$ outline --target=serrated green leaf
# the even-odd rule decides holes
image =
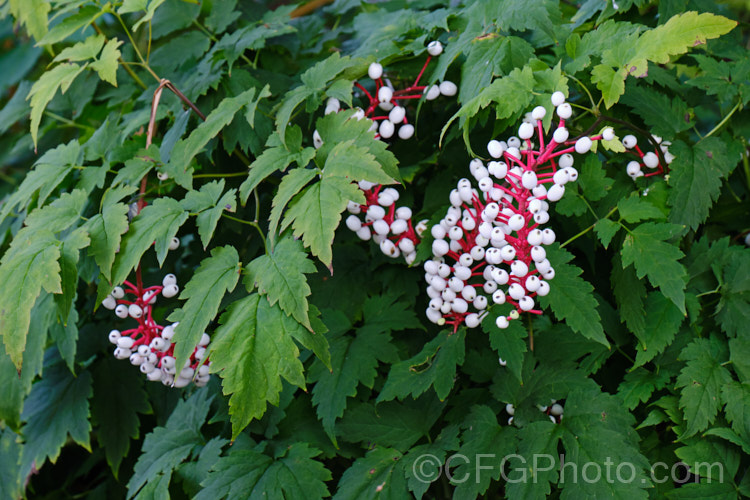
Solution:
[[[605,249],[607,249],[613,238],[622,226],[620,224],[609,219],[599,219],[594,226],[594,230]]]
[[[281,376],[292,384],[304,388],[305,384],[302,365],[298,358],[299,351],[293,340],[299,330],[306,331],[303,326],[284,314],[278,306],[271,306],[267,300],[258,294],[252,294],[231,304],[220,318],[220,326],[216,329],[210,347],[211,373],[217,373],[222,377],[223,393],[231,396],[229,402],[229,413],[231,417],[233,440],[255,418],[259,418],[265,413],[268,403],[278,406],[282,385]]]
[[[260,294],[265,294],[272,306],[277,302],[282,310],[307,328],[312,329],[308,315],[308,307],[307,297],[311,292],[305,275],[316,271],[315,265],[308,259],[300,241],[289,238],[284,238],[276,244],[272,252],[257,258],[246,266],[244,282],[250,292],[257,286]]]
[[[366,180],[378,184],[389,184],[396,181],[383,171],[379,163],[375,160],[375,156],[368,153],[366,148],[356,146],[353,139],[349,141],[338,143],[328,152],[323,170],[323,177],[341,177],[353,182],[361,180]]]
[[[376,447],[364,456],[357,459],[344,473],[339,481],[333,500],[369,500],[382,499],[395,500],[401,498],[408,498],[409,494],[407,488],[406,480],[400,470],[399,460],[403,457],[399,451],[389,448]]]
[[[750,443],[750,384],[732,381],[722,388],[722,398],[725,404],[725,412],[727,420],[731,423],[733,430],[741,437]]]
[[[79,42],[72,46],[64,49],[54,58],[52,62],[64,61],[77,62],[95,58],[99,53],[104,45],[105,41],[104,35],[98,34],[87,37],[84,41]]]
[[[63,319],[63,326],[67,326],[67,319],[77,293],[77,289],[79,273],[78,265],[79,263],[80,251],[90,245],[90,238],[85,228],[77,228],[63,239],[60,246],[60,268],[61,286],[62,294],[54,296],[58,305],[59,316]]]
[[[561,433],[559,428],[551,422],[546,421],[532,423],[525,426],[518,431],[519,445],[517,460],[509,460],[511,468],[508,478],[507,495],[511,498],[538,499],[546,499],[550,493],[550,483],[555,484],[558,479],[558,472],[560,465],[557,450]]]
[[[25,225],[31,228],[52,228],[54,233],[58,233],[67,229],[80,220],[80,216],[87,201],[87,194],[82,190],[75,190],[70,193],[64,193],[49,205],[35,210],[29,214],[25,221]]]
[[[269,226],[268,235],[275,235],[281,219],[284,210],[293,197],[299,193],[318,173],[315,169],[296,168],[283,177],[276,194],[273,199],[271,213],[269,217]]]
[[[671,137],[680,132],[690,129],[693,124],[687,103],[676,96],[671,99],[665,94],[654,89],[641,86],[629,86],[627,91],[619,101],[634,109],[635,113],[639,115],[649,127],[650,133],[663,137]]]
[[[122,458],[128,455],[131,439],[138,439],[140,423],[138,414],[150,414],[151,410],[147,395],[143,387],[144,382],[142,378],[133,376],[132,368],[108,355],[94,367],[93,399],[91,405],[91,415],[97,427],[96,434],[98,443],[104,448],[106,459],[116,478]]]
[[[172,238],[176,235],[180,227],[188,219],[188,214],[181,206],[179,202],[171,198],[158,198],[152,204],[145,207],[133,220],[128,231],[123,238],[120,251],[112,269],[112,283],[121,284],[138,264],[146,251],[154,244],[158,260],[160,264],[164,261]]]
[[[639,437],[632,427],[635,421],[631,414],[625,410],[620,399],[601,391],[590,379],[585,388],[576,388],[566,397],[564,417],[559,425],[563,429],[562,440],[565,449],[564,462],[576,464],[578,472],[587,463],[597,463],[601,469],[605,469],[604,464],[617,464],[630,463],[628,475],[635,473],[631,482],[610,481],[570,481],[569,472],[560,464],[560,483],[564,483],[561,498],[568,500],[588,496],[592,498],[615,498],[619,499],[648,498],[647,488],[651,485],[647,472],[650,468],[647,458],[642,455],[638,445]]]
[[[48,21],[47,17],[51,8],[50,4],[45,0],[10,0],[9,6],[12,13],[19,23],[25,25],[28,33],[38,41],[42,39],[47,34],[48,28]]]
[[[655,206],[637,193],[633,193],[629,197],[620,199],[617,206],[621,219],[629,223],[636,223],[644,220],[653,219],[664,219],[664,214]]]
[[[683,228],[674,224],[664,223],[644,223],[629,232],[624,241],[621,253],[623,268],[633,264],[639,278],[647,276],[651,284],[656,287],[678,307],[684,315],[686,311],[684,291],[686,284],[686,272],[684,266],[678,262],[685,255],[675,246],[664,241],[669,238],[681,233]]]
[[[50,29],[38,43],[38,45],[51,45],[62,41],[67,38],[78,30],[86,27],[93,22],[104,13],[102,9],[93,5],[87,5],[82,7],[79,11],[74,14],[67,17]]]
[[[359,442],[395,448],[405,452],[421,438],[427,434],[445,407],[431,394],[417,399],[406,398],[403,402],[390,401],[382,403],[361,403],[348,410],[345,414],[343,419],[337,423],[338,434],[343,440],[354,443]]]
[[[305,443],[294,443],[275,457],[271,457],[258,451],[249,449],[232,449],[228,455],[219,459],[212,469],[207,479],[202,482],[203,489],[194,499],[199,500],[210,500],[228,498],[250,497],[260,496],[275,500],[292,499],[296,500],[313,499],[321,499],[330,496],[325,483],[331,479],[331,474],[322,463],[314,459],[322,452]]]
[[[30,129],[34,146],[37,147],[38,137],[38,131],[42,116],[47,105],[55,95],[58,89],[64,94],[78,75],[85,69],[86,65],[81,66],[74,63],[63,63],[44,73],[34,84],[29,92],[26,100],[30,99],[31,113],[31,122]]]
[[[206,118],[206,120],[196,127],[187,138],[178,140],[171,153],[169,161],[164,167],[164,171],[180,185],[188,189],[192,189],[192,174],[193,168],[189,165],[195,157],[200,153],[210,140],[217,136],[222,129],[231,123],[236,113],[245,106],[257,105],[257,101],[264,97],[263,92],[256,97],[257,88],[250,88],[238,96],[225,98]]]
[[[287,129],[286,145],[281,143],[275,135],[271,136],[262,154],[257,157],[249,167],[250,171],[247,178],[240,187],[239,191],[242,202],[246,201],[249,195],[263,180],[276,171],[284,171],[293,161],[303,170],[315,155],[315,149],[310,147],[302,148],[302,133],[298,127],[292,126]]]
[[[724,180],[729,176],[741,158],[741,149],[736,142],[723,140],[715,137],[709,137],[695,145],[692,149],[684,143],[679,141],[670,146],[670,152],[675,155],[675,159],[670,166],[669,183],[671,187],[668,200],[672,207],[669,217],[670,222],[685,225],[695,229],[708,217],[709,211],[714,202],[719,196]]]
[[[197,214],[196,221],[198,228],[198,233],[203,244],[204,249],[208,247],[219,220],[224,211],[235,212],[237,207],[236,196],[236,189],[231,189],[224,193],[225,180],[222,180],[210,182],[202,186],[199,191],[189,191],[181,203],[185,209]]]
[[[390,342],[390,327],[380,321],[388,322],[389,318],[380,318],[378,314],[373,317],[374,307],[372,311],[365,315],[365,325],[359,329],[355,337],[340,334],[330,339],[331,369],[324,367],[322,363],[314,363],[309,370],[309,381],[314,383],[312,400],[325,431],[335,443],[334,425],[337,418],[341,417],[347,404],[347,398],[357,395],[357,386],[361,383],[368,387],[372,387],[377,373],[376,369],[379,361],[396,361],[396,349]]]
[[[680,357],[687,362],[677,379],[676,388],[682,388],[679,407],[684,409],[684,417],[686,421],[686,426],[681,437],[686,438],[706,429],[714,420],[721,406],[721,389],[732,380],[728,370],[721,364],[726,353],[720,341],[716,338],[706,339],[699,338],[690,343],[682,352]]]
[[[195,392],[188,400],[180,400],[164,426],[157,427],[144,438],[142,452],[134,468],[134,472],[127,484],[128,489],[127,498],[133,498],[147,483],[158,482],[165,476],[169,477],[174,469],[196,448],[202,446],[205,442],[200,430],[207,416],[212,398],[208,398],[208,391],[204,389]]]
[[[241,15],[241,12],[234,10],[236,8],[237,0],[226,0],[221,2],[217,2],[212,5],[211,13],[206,19],[206,25],[210,30],[216,34],[219,34],[226,30],[229,25]]]
[[[129,3],[133,6],[129,6],[128,13],[137,10],[146,10],[146,14],[133,25],[132,30],[135,32],[142,24],[152,20],[157,8],[165,2],[165,0],[149,0],[147,8],[144,6],[142,0],[135,0],[134,2],[126,2],[120,9],[124,8]],[[119,13],[123,12],[118,11]]]
[[[0,474],[0,495],[4,498],[22,498],[23,492],[21,477],[21,468],[22,446],[20,436],[15,433],[12,429],[6,427],[0,431]]]
[[[350,200],[359,203],[364,203],[364,196],[361,190],[347,179],[336,177],[327,177],[306,188],[294,197],[290,203],[281,228],[283,230],[291,224],[293,228],[295,237],[301,237],[306,247],[326,265],[330,267],[332,260],[332,246],[335,230],[339,225],[342,213]]]
[[[685,315],[668,299],[661,292],[655,291],[648,295],[646,302],[645,328],[641,331],[635,333],[639,340],[639,344],[636,349],[636,358],[634,367],[641,366],[650,361],[671,344],[680,327]]]
[[[622,322],[624,322],[632,332],[637,333],[643,332],[645,328],[645,314],[644,301],[647,294],[645,284],[638,277],[633,266],[623,266],[620,255],[613,256],[611,277],[613,288],[613,292],[615,297]]]
[[[228,245],[213,249],[210,257],[203,259],[200,265],[180,294],[179,298],[186,301],[182,308],[174,310],[169,316],[168,320],[180,323],[175,329],[173,340],[176,366],[183,366],[193,352],[209,324],[218,313],[220,305],[225,293],[232,291],[238,282],[240,271],[240,265],[238,253],[234,247]]]
[[[89,233],[91,243],[88,253],[96,262],[103,276],[107,279],[111,279],[111,271],[114,260],[121,243],[122,235],[126,233],[129,227],[127,215],[129,209],[127,204],[112,202],[104,204],[101,214],[97,214],[90,218],[85,226]]]
[[[495,412],[487,406],[478,405],[471,408],[470,412],[464,421],[464,425],[466,429],[462,435],[462,445],[458,453],[467,459],[459,459],[455,461],[457,466],[452,472],[451,482],[456,485],[453,498],[460,499],[466,499],[475,498],[487,492],[492,480],[499,480],[505,457],[515,452],[516,438],[516,430],[512,427],[499,425]],[[480,475],[475,473],[481,471]]]
[[[550,307],[557,318],[585,337],[596,341],[609,348],[609,344],[601,324],[601,319],[596,309],[598,305],[596,300],[593,296],[593,287],[580,276],[582,269],[568,263],[575,257],[570,253],[556,246],[549,246],[547,250],[547,256],[555,270],[555,278],[551,285],[552,292],[548,295],[540,298],[540,304],[544,307]]]
[[[434,387],[436,394],[441,401],[445,400],[453,387],[456,375],[457,367],[463,364],[465,357],[465,329],[453,334],[446,330],[426,344],[420,352],[411,358],[399,362],[392,365],[384,386],[377,398],[378,402],[391,400],[395,398],[403,399],[410,395],[415,398],[425,393],[430,387]]]
[[[526,340],[527,336],[527,331],[519,321],[511,321],[507,329],[500,329],[496,324],[496,316],[489,314],[482,322],[482,328],[489,336],[490,344],[497,353],[500,359],[504,361],[509,370],[520,383],[523,383],[522,374],[524,358],[524,354],[527,350]]]
[[[602,64],[594,67],[591,73],[591,77],[592,81],[602,93],[605,105],[608,109],[619,100],[625,90],[625,80],[627,76],[626,70],[623,67],[615,71],[612,67]]]
[[[60,253],[59,243],[50,229],[27,227],[19,232],[0,261],[0,289],[5,290],[0,296],[0,329],[7,352],[17,369],[21,369],[27,334],[29,329],[31,308],[43,289],[50,293],[62,293],[59,261]]]
[[[365,150],[374,157],[389,180],[382,179],[388,183],[401,180],[398,165],[398,161],[385,142],[375,139],[374,134],[370,129],[371,121],[364,119],[359,120],[354,117],[354,110],[348,110],[328,114],[316,122],[316,126],[323,142],[322,146],[316,152],[316,162],[320,165],[325,165],[331,151],[343,142],[353,141],[354,145]],[[377,171],[372,174],[378,175]]]
[[[118,61],[121,55],[119,47],[123,42],[115,38],[107,41],[98,59],[90,64],[91,69],[95,70],[101,79],[117,87],[117,82],[116,73],[119,65]]]
[[[32,464],[40,468],[48,458],[54,464],[69,436],[78,444],[90,451],[89,437],[91,430],[88,399],[92,392],[92,385],[91,373],[84,371],[75,377],[61,362],[44,368],[45,377],[34,384],[31,393],[25,401],[22,418],[26,423],[23,429],[23,435],[26,443],[23,450],[23,466],[28,467]]]
[[[735,500],[737,497],[737,491],[730,481],[720,482],[715,480],[710,482],[692,483],[683,484],[678,488],[665,492],[666,497],[670,499],[681,500],[698,499],[703,500],[707,499],[718,500]]]
[[[595,155],[587,155],[585,160],[579,168],[579,174],[578,185],[580,185],[582,192],[586,199],[590,201],[598,201],[606,196],[614,183],[614,181],[608,177],[600,159]]]
[[[639,404],[647,402],[650,397],[656,389],[660,389],[665,386],[669,379],[665,372],[652,372],[642,367],[639,367],[625,375],[623,382],[619,385],[617,394],[623,401],[626,407],[630,410],[635,409]],[[645,425],[645,422],[640,425]]]
[[[741,382],[750,382],[750,339],[742,337],[729,339],[730,361]]]

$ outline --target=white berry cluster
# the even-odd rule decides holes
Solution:
[[[541,413],[545,413],[553,423],[560,423],[563,417],[564,407],[560,404],[556,402],[558,401],[553,398],[548,406],[540,405],[537,406]],[[512,424],[514,419],[515,409],[514,404],[508,403],[505,409],[506,413],[510,416],[508,420],[508,425]]]
[[[175,366],[172,339],[177,323],[163,327],[157,324],[152,315],[152,309],[159,295],[168,298],[176,296],[179,291],[175,275],[167,274],[160,285],[144,288],[126,281],[123,287],[118,286],[103,300],[102,305],[109,310],[114,310],[116,317],[123,319],[130,317],[137,321],[137,327],[121,331],[116,329],[111,331],[108,338],[115,345],[114,356],[118,359],[127,359],[152,381],[161,381],[164,385],[181,388],[193,381],[199,387],[206,385],[210,379],[209,370],[210,363],[205,357],[210,338],[208,334],[204,333],[198,345],[184,366],[179,368]]]
[[[419,99],[424,95],[425,100],[433,100],[442,95],[451,97],[456,95],[458,89],[455,83],[446,81],[430,86],[420,85],[419,82],[432,58],[440,55],[444,49],[440,41],[431,41],[427,48],[429,55],[421,71],[412,84],[403,89],[395,89],[389,78],[384,78],[384,67],[379,63],[375,62],[371,63],[368,69],[368,77],[374,81],[374,89],[369,90],[357,81],[355,84],[361,93],[365,95],[368,101],[365,109],[356,108],[354,116],[358,119],[367,118],[372,120],[371,131],[375,132],[375,137],[381,139],[389,139],[397,137],[405,140],[412,137],[415,130],[413,125],[408,122],[406,104],[410,100]],[[326,104],[325,114],[337,112],[341,110],[341,105],[337,98],[329,98]],[[313,140],[315,147],[321,147],[322,141],[316,130],[313,135]]]
[[[629,162],[626,167],[627,174],[634,180],[640,177],[649,177],[664,174],[669,165],[674,160],[674,156],[669,152],[668,148],[672,143],[664,141],[660,137],[652,135],[652,137],[660,149],[666,166],[662,164],[659,157],[656,152],[650,152],[644,153],[638,145],[638,139],[633,135],[626,135],[622,140],[623,146],[640,159],[638,161],[634,160]],[[644,169],[649,173],[644,174]]]
[[[479,186],[475,188],[469,179],[461,179],[449,197],[451,205],[443,219],[430,229],[434,238],[432,249],[434,258],[424,264],[427,292],[431,299],[426,313],[429,320],[439,325],[453,325],[454,332],[462,323],[472,329],[480,324],[491,304],[509,304],[513,307],[508,315],[496,317],[497,327],[504,329],[523,312],[541,314],[541,310],[535,309],[537,296],[546,296],[550,290],[548,281],[554,278],[555,272],[546,256],[545,246],[556,241],[553,229],[541,228],[549,219],[549,203],[559,201],[564,193],[566,184],[579,178],[572,153],[584,154],[590,151],[593,141],[614,138],[614,131],[608,127],[598,136],[570,139],[565,122],[573,113],[562,92],[555,92],[551,99],[560,120],[549,141],[545,141],[542,121],[547,110],[539,105],[530,114],[531,120],[521,123],[517,135],[502,141],[493,140],[488,143],[488,151],[493,160],[486,164],[478,159],[472,160],[468,168]]]
[[[346,226],[356,233],[359,238],[366,241],[372,239],[386,256],[396,258],[403,255],[405,262],[410,265],[416,260],[416,246],[427,227],[427,220],[422,220],[414,227],[411,220],[412,211],[408,206],[395,207],[399,197],[399,192],[393,188],[386,188],[381,185],[362,180],[358,184],[365,196],[365,204],[360,204],[350,201],[347,208],[351,215],[346,219]],[[364,215],[364,219],[359,218]]]

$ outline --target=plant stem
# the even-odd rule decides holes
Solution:
[[[224,178],[237,177],[248,176],[247,172],[235,172],[231,173],[227,173],[207,174],[196,174],[191,177],[195,178]]]
[[[230,220],[247,225],[254,227],[258,232],[263,242],[264,248],[266,248],[266,252],[267,254],[266,239],[265,235],[260,226],[257,222],[249,221],[242,219],[234,217],[222,211],[222,216]]]
[[[741,109],[742,105],[741,101],[735,105],[732,109],[714,128],[701,138],[698,142],[700,142],[705,139],[711,136],[723,127],[726,123],[738,109]]]
[[[111,13],[117,18],[124,30],[137,56],[143,65],[143,66],[154,78],[157,82],[161,82],[161,78],[150,68],[139,49],[128,28],[121,16],[115,11]]]
[[[566,241],[562,244],[561,244],[560,248],[563,248],[572,242],[591,231],[599,221],[603,219],[607,219],[617,210],[617,206],[613,207],[604,217],[598,219],[597,222],[591,225],[585,229],[581,231]]]
[[[61,116],[49,111],[45,110],[44,113],[47,116],[55,120],[70,126],[73,127],[88,131],[94,131],[96,130],[92,127],[80,124],[77,123],[67,118]]]

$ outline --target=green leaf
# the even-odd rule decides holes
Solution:
[[[408,498],[409,494],[404,476],[401,472],[401,465],[399,461],[404,456],[396,450],[389,448],[376,447],[364,456],[354,461],[353,465],[346,470],[339,481],[333,500],[370,500],[386,498],[391,499]]]
[[[613,238],[622,226],[618,223],[609,219],[604,219],[604,218],[597,221],[594,226],[594,230],[605,249],[607,249]]]
[[[519,443],[518,456],[511,458],[516,459],[521,463],[512,460],[508,461],[511,466],[511,470],[508,476],[507,494],[509,498],[540,499],[546,499],[550,493],[550,483],[555,484],[558,479],[558,472],[560,465],[557,449],[561,434],[560,429],[550,421],[532,422],[518,430]]]
[[[231,304],[220,318],[221,325],[215,331],[209,349],[212,373],[217,373],[222,377],[223,393],[231,396],[229,402],[229,413],[231,417],[233,440],[255,418],[259,418],[266,412],[267,402],[278,406],[282,385],[281,377],[299,387],[305,387],[302,363],[298,359],[299,351],[293,340],[298,335],[298,331],[306,332],[303,326],[284,314],[278,306],[271,306],[267,300],[258,294],[252,294]]]
[[[218,313],[220,305],[225,293],[232,291],[236,285],[240,275],[240,265],[238,253],[234,247],[228,245],[213,249],[210,257],[203,259],[200,265],[182,291],[179,298],[186,301],[182,308],[176,310],[169,315],[168,320],[180,323],[175,329],[173,340],[176,366],[183,366],[195,349],[208,325]]]
[[[618,388],[617,395],[622,398],[625,405],[629,410],[634,410],[641,402],[646,403],[655,390],[663,388],[669,380],[668,376],[664,371],[656,372],[652,372],[642,367],[639,367],[634,370],[627,373]],[[645,422],[640,425],[645,425]]]
[[[353,182],[361,180],[366,180],[378,184],[388,184],[396,181],[387,175],[376,160],[374,155],[369,154],[366,148],[359,147],[354,144],[354,140],[349,140],[335,145],[327,155],[325,165],[323,169],[323,177],[341,177]]]
[[[452,472],[451,482],[456,485],[453,498],[460,499],[473,499],[487,492],[490,486],[491,480],[499,480],[504,465],[505,457],[515,452],[516,444],[516,432],[513,427],[498,425],[496,413],[487,406],[479,405],[470,408],[469,413],[464,420],[464,425],[466,429],[462,435],[462,445],[458,452],[463,458],[455,460],[457,466]]]
[[[271,253],[258,257],[246,266],[244,282],[248,290],[252,291],[257,286],[260,293],[266,295],[271,305],[278,303],[282,310],[307,328],[312,329],[308,315],[308,307],[307,297],[311,293],[305,274],[314,273],[316,269],[315,265],[308,259],[300,241],[287,237],[278,242]]]
[[[340,73],[360,62],[346,56],[342,58],[338,52],[334,52],[331,56],[319,62],[305,71],[300,77],[303,85],[287,93],[276,115],[276,124],[283,143],[286,139],[285,130],[289,122],[294,109],[303,101],[319,92],[323,91],[328,83],[337,77]]]
[[[163,263],[167,253],[169,244],[181,226],[188,218],[188,214],[182,207],[179,202],[171,198],[158,198],[152,204],[145,207],[133,220],[128,231],[122,240],[120,251],[112,269],[112,283],[121,284],[138,264],[146,251],[154,244],[159,264]]]
[[[31,113],[31,133],[35,148],[36,148],[38,140],[38,131],[42,116],[47,105],[55,95],[58,89],[64,94],[78,75],[85,69],[86,65],[80,66],[74,63],[63,63],[44,73],[34,84],[29,92],[26,100],[30,99]]]
[[[282,225],[282,230],[291,224],[294,230],[295,237],[301,237],[305,245],[327,266],[331,267],[332,257],[332,252],[331,248],[335,231],[341,219],[341,215],[350,200],[359,203],[364,203],[364,195],[357,185],[344,178],[334,177],[325,177],[320,181],[306,188],[291,201]]]
[[[95,70],[101,79],[117,87],[117,82],[116,73],[119,65],[118,60],[121,55],[119,47],[123,42],[115,38],[107,41],[98,59],[90,64],[91,69]]]
[[[314,459],[322,452],[305,443],[294,443],[276,456],[272,457],[251,449],[232,449],[228,455],[221,458],[212,468],[207,479],[202,482],[203,489],[194,499],[199,500],[215,500],[222,499],[264,497],[275,500],[290,499],[300,500],[305,499],[321,499],[330,496],[325,482],[331,480],[332,476],[322,463]]]
[[[11,499],[23,498],[23,490],[21,478],[21,469],[22,445],[20,441],[20,437],[11,429],[6,427],[0,431],[0,497]]]
[[[160,480],[164,476],[168,477],[175,468],[186,459],[195,448],[202,446],[205,442],[200,430],[207,416],[212,398],[208,398],[208,391],[204,389],[195,392],[188,400],[180,400],[164,426],[157,427],[144,438],[142,452],[134,468],[134,473],[127,484],[128,489],[127,498],[133,498],[144,485]]]
[[[66,236],[61,243],[60,248],[60,270],[62,295],[55,295],[58,306],[60,316],[63,320],[65,326],[67,326],[67,319],[77,292],[79,273],[78,265],[79,265],[80,250],[89,246],[90,242],[89,236],[87,232],[84,228],[78,228]]]
[[[48,29],[48,21],[47,17],[51,9],[49,2],[45,0],[10,0],[9,7],[13,16],[17,19],[18,23],[26,26],[28,33],[38,41],[42,39],[46,34]]]
[[[556,246],[549,246],[547,250],[547,256],[555,270],[555,278],[551,285],[552,291],[549,295],[539,298],[540,304],[544,307],[550,307],[557,318],[585,337],[596,341],[609,348],[609,344],[601,324],[601,319],[597,310],[598,304],[593,295],[593,287],[581,277],[582,269],[568,263],[575,257],[570,253]]]
[[[630,86],[620,101],[633,108],[648,126],[651,133],[663,137],[673,137],[678,133],[690,129],[693,124],[687,104],[678,97],[670,98],[666,95],[654,89],[640,86]]]
[[[40,469],[48,457],[52,463],[56,461],[69,436],[77,443],[90,451],[89,437],[91,430],[88,399],[92,393],[92,385],[91,373],[84,371],[75,377],[61,362],[44,368],[44,378],[34,384],[31,393],[25,401],[22,419],[27,422],[23,429],[23,435],[26,443],[23,450],[23,462],[27,468],[32,464]]]
[[[431,428],[440,415],[444,407],[433,395],[428,395],[417,400],[409,398],[402,402],[390,401],[383,403],[361,403],[346,412],[343,419],[337,423],[338,434],[343,440],[354,443],[359,442],[390,447],[405,451],[412,447],[419,439],[428,434]]]
[[[235,212],[237,207],[236,198],[236,189],[231,189],[223,194],[225,183],[223,179],[218,181],[213,181],[202,186],[199,191],[189,191],[182,202],[183,207],[190,212],[197,213],[196,222],[198,229],[198,233],[203,244],[203,248],[206,249],[213,235],[219,220],[224,211]]]
[[[315,155],[315,148],[301,148],[302,134],[298,127],[293,126],[287,129],[286,145],[279,140],[277,135],[271,136],[262,154],[257,157],[249,167],[250,171],[247,178],[240,187],[240,198],[244,204],[250,194],[263,180],[276,171],[284,171],[291,163],[296,162],[300,169],[304,168]]]
[[[127,231],[129,226],[127,214],[129,209],[126,204],[117,202],[109,193],[115,191],[109,191],[104,195],[101,213],[91,217],[85,226],[89,234],[91,241],[88,253],[96,262],[102,275],[107,279],[111,279],[111,273],[112,265],[115,259],[115,255],[120,247],[122,235]],[[127,190],[133,191],[134,187]]]
[[[609,108],[616,103],[625,91],[625,80],[627,77],[627,72],[623,67],[615,71],[612,67],[601,64],[594,67],[591,73],[591,77],[592,81],[602,93],[604,101],[606,107]]]
[[[684,255],[677,247],[664,241],[683,232],[683,227],[667,223],[644,223],[629,232],[624,241],[621,253],[623,268],[633,263],[639,279],[647,276],[651,284],[656,287],[679,308],[681,312],[685,314],[685,300],[684,291],[686,284],[686,271],[683,265],[678,262]]]
[[[676,156],[670,167],[669,183],[671,187],[668,200],[672,207],[669,217],[670,222],[686,225],[695,230],[708,217],[710,208],[719,196],[725,179],[729,176],[741,159],[742,148],[735,142],[714,137],[710,137],[699,142],[691,149],[684,143],[679,141],[670,146],[670,152]]]
[[[724,386],[731,382],[731,376],[729,372],[721,363],[726,354],[726,349],[717,338],[709,339],[696,339],[683,349],[680,357],[687,362],[677,379],[676,388],[682,388],[679,407],[684,409],[684,417],[687,422],[681,438],[686,438],[706,429],[714,420],[721,406],[721,391]]]
[[[595,155],[587,155],[583,163],[579,168],[579,174],[578,183],[580,186],[583,194],[588,201],[598,201],[604,198],[608,193],[615,182],[606,175],[606,169],[604,169],[601,160]]]
[[[645,326],[645,316],[644,301],[647,294],[645,284],[637,276],[633,266],[623,266],[620,256],[617,255],[613,257],[611,277],[613,291],[620,315],[621,319],[628,327],[633,332],[637,334],[644,332]]]
[[[457,367],[463,364],[465,357],[465,329],[453,334],[446,330],[426,344],[420,352],[411,358],[399,362],[392,365],[384,386],[377,398],[377,402],[388,401],[396,398],[403,399],[410,395],[415,399],[434,386],[435,392],[441,401],[445,400],[453,387],[456,375]]]
[[[715,480],[710,482],[692,483],[681,484],[679,488],[668,491],[665,494],[668,499],[682,500],[697,499],[704,500],[708,499],[717,500],[735,500],[737,498],[737,492],[734,485],[729,481],[720,482]]]
[[[391,317],[383,317],[378,306],[386,303],[388,299],[384,297],[380,299],[368,299],[365,314],[365,325],[359,328],[355,336],[340,335],[329,338],[331,357],[331,369],[324,367],[322,363],[314,363],[309,370],[309,381],[314,383],[312,400],[325,431],[335,443],[334,425],[337,418],[341,417],[347,404],[347,398],[357,395],[357,386],[361,383],[372,389],[377,374],[376,370],[379,361],[387,362],[396,360],[396,349],[390,342],[390,332],[392,328],[409,328],[408,324],[401,323],[398,313]],[[394,307],[394,314],[398,310]]]
[[[143,3],[145,3],[140,0],[135,0],[135,2],[129,2],[137,4],[137,9],[135,4],[131,7],[135,10],[142,10],[145,8],[146,14],[133,25],[132,29],[134,32],[144,23],[146,23],[152,20],[156,10],[159,6],[165,2],[165,0],[150,0],[147,7],[142,7]],[[125,3],[121,8],[121,9],[125,7]],[[121,14],[123,12],[117,11]]]
[[[339,144],[352,141],[354,146],[365,150],[369,154],[374,156],[383,172],[378,172],[369,160],[371,167],[361,174],[377,175],[379,179],[387,183],[392,183],[401,179],[398,167],[398,161],[385,142],[375,139],[373,132],[369,130],[372,121],[364,119],[358,120],[353,117],[354,110],[328,114],[316,122],[317,129],[324,144],[317,150],[315,158],[318,165],[327,165],[328,156],[334,148],[338,148]],[[347,167],[339,161],[339,167]],[[363,180],[361,177],[353,180]],[[354,164],[351,168],[358,168]],[[385,176],[391,178],[386,180]]]
[[[496,316],[489,314],[482,322],[482,328],[489,336],[490,344],[497,353],[500,359],[504,361],[509,370],[520,383],[523,383],[522,374],[524,355],[527,351],[526,339],[528,335],[527,331],[519,321],[511,321],[507,329],[500,329],[496,323]]]
[[[588,380],[585,388],[581,387],[572,390],[566,399],[564,417],[561,422],[562,440],[565,449],[564,460],[565,464],[560,464],[560,483],[564,483],[561,498],[565,499],[584,498],[614,498],[621,499],[648,498],[648,494],[645,490],[651,486],[647,472],[650,468],[647,458],[641,454],[639,447],[639,437],[632,427],[635,421],[632,415],[624,408],[621,399],[603,392],[592,381]],[[628,482],[600,480],[592,481],[571,480],[572,467],[564,465],[574,464],[579,475],[587,463],[597,464],[599,470],[605,471],[628,462],[627,477],[633,476],[633,480]],[[626,473],[623,466],[623,478]]]
[[[299,193],[309,182],[318,175],[317,171],[312,169],[298,168],[291,171],[286,175],[282,179],[276,194],[273,199],[271,213],[269,217],[269,227],[268,232],[269,236],[275,235],[284,210],[293,197]]]
[[[107,461],[116,477],[122,459],[128,455],[131,439],[138,439],[140,423],[138,414],[150,414],[151,410],[147,395],[143,387],[144,379],[134,376],[132,369],[120,361],[108,356],[101,360],[94,368],[93,392],[94,396],[91,405],[91,415],[97,427],[96,434],[99,445],[103,447]]]
[[[226,0],[221,2],[215,2],[212,6],[210,15],[206,19],[206,27],[216,34],[219,34],[226,30],[229,25],[241,15],[240,11],[235,10],[237,2],[237,0]]]
[[[617,206],[621,219],[629,223],[636,223],[644,220],[653,219],[664,219],[664,214],[655,206],[637,193],[633,193],[627,198],[623,198],[618,202]]]
[[[750,443],[750,384],[732,381],[722,388],[722,398],[726,405],[725,410],[726,418],[731,424],[733,429],[736,433]]]
[[[98,34],[87,37],[84,41],[79,42],[72,46],[64,49],[54,58],[52,62],[66,61],[73,62],[77,62],[95,58],[99,53],[104,45],[105,41],[104,35]]]
[[[741,382],[750,382],[750,339],[742,337],[730,339],[729,340],[730,361]]]
[[[257,105],[257,101],[268,96],[267,88],[256,96],[257,88],[250,88],[238,96],[225,98],[187,138],[178,140],[171,153],[169,161],[164,167],[164,171],[180,185],[188,189],[192,189],[192,168],[189,163],[202,151],[209,141],[218,135],[221,130],[232,122],[236,113],[244,107]]]
[[[82,7],[79,11],[74,14],[67,17],[57,24],[51,29],[39,40],[37,45],[51,45],[63,41],[78,30],[86,27],[93,22],[104,13],[102,9],[93,5],[87,5]]]
[[[49,229],[27,227],[19,231],[0,261],[0,289],[5,290],[0,296],[0,329],[7,352],[17,369],[21,369],[27,334],[29,329],[31,309],[43,289],[50,293],[62,293],[59,262],[60,254],[59,242]]]
[[[650,361],[671,344],[682,323],[684,316],[677,306],[668,299],[661,292],[655,291],[648,295],[646,306],[645,328],[641,331],[634,332],[639,341],[636,351],[635,367],[641,366]]]

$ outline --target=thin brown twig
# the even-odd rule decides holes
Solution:
[[[335,0],[313,0],[308,3],[299,7],[293,11],[290,15],[291,18],[296,18],[304,16],[309,14],[313,12],[319,8],[331,3]]]

